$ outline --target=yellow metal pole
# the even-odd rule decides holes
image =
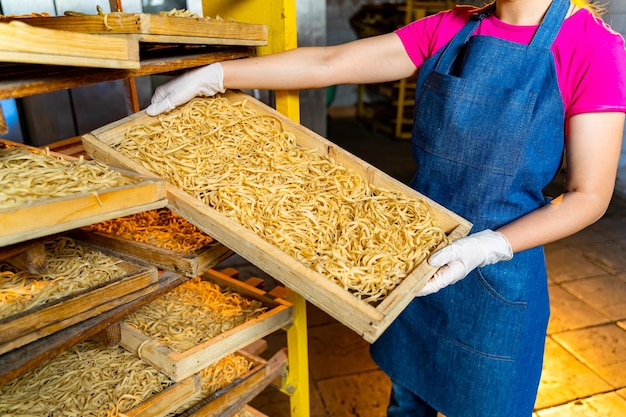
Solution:
[[[242,22],[264,24],[268,26],[268,45],[257,49],[258,54],[262,55],[284,51],[297,47],[297,29],[295,0],[246,0],[234,2],[230,0],[202,0],[204,16],[214,18],[218,16],[224,19],[231,19]],[[288,289],[286,297],[294,306],[294,323],[286,329],[288,349],[288,371],[281,390],[290,396],[291,416],[296,417],[310,417],[307,323],[306,318],[306,300],[296,293]],[[299,93],[295,90],[280,90],[275,92],[276,110],[296,122],[300,123]]]

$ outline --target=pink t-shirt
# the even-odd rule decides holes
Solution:
[[[554,55],[557,77],[567,117],[581,113],[605,111],[613,111],[626,112],[626,52],[622,36],[612,30],[601,20],[584,8],[566,19],[551,48]],[[417,67],[447,44],[468,20],[475,7],[465,5],[412,22],[396,31],[410,57]],[[481,22],[476,34],[496,37],[523,44],[529,43],[538,26],[517,26],[505,23],[492,14]]]

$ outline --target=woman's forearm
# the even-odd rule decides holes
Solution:
[[[279,53],[258,57],[227,61],[221,63],[224,70],[224,87],[242,89],[297,89],[320,88],[337,84],[355,84],[390,81],[410,76],[416,70],[397,35],[393,33],[359,40],[342,45],[323,47],[302,47]]]
[[[597,221],[606,211],[613,194],[624,126],[624,113],[587,113],[574,116],[569,119],[569,133],[566,158],[567,166],[567,174],[564,194],[546,205],[499,229],[509,241],[514,252],[549,243],[577,232]]]

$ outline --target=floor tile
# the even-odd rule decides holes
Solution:
[[[591,277],[606,274],[606,270],[603,269],[589,260],[585,258],[583,248],[569,246],[563,247],[556,250],[546,252],[546,257],[548,276],[551,282],[559,283],[572,280]]]
[[[576,233],[558,241],[545,245],[548,250],[553,247],[572,246],[583,246],[601,243],[611,239],[601,230],[595,229],[590,226]]]
[[[609,322],[608,318],[602,315],[568,292],[564,290],[559,286],[553,284],[549,286],[551,311],[547,334],[552,334],[565,331],[579,329]]]
[[[564,405],[544,410],[537,412],[539,417],[622,417],[626,415],[626,400],[614,392],[604,394],[585,399],[574,401]]]
[[[576,399],[590,396],[594,394],[610,391],[612,387],[595,374],[553,340],[548,338],[546,342],[546,347],[543,370],[535,409],[541,409],[567,403]]]
[[[620,243],[612,242],[607,243],[603,243],[586,247],[585,252],[585,257],[595,264],[613,274],[620,272],[626,272],[626,247]]]
[[[328,325],[308,328],[309,350],[310,375],[317,381],[327,378],[378,369],[369,354],[369,344],[355,332],[350,330],[340,323],[336,322]]]
[[[551,337],[616,389],[626,387],[626,331],[614,324],[608,324],[591,328],[560,333]]]
[[[318,381],[320,395],[330,417],[385,417],[391,385],[387,376],[381,370],[366,372]]]
[[[612,216],[605,216],[589,227],[592,231],[597,232],[612,240],[626,239],[626,217]]]
[[[609,275],[563,283],[561,287],[583,301],[594,309],[613,321],[626,319],[626,282]]]

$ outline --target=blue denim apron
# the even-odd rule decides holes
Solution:
[[[419,170],[411,184],[413,188],[471,221],[475,232],[488,228],[495,229],[546,204],[542,191],[559,170],[564,144],[564,105],[560,94],[551,46],[569,9],[569,0],[554,0],[529,46],[487,36],[472,36],[479,23],[495,6],[489,6],[474,16],[449,43],[420,67],[417,80],[415,116],[412,143]],[[464,279],[432,295],[415,299],[371,347],[372,358],[396,382],[448,417],[526,417],[531,416],[540,378],[549,307],[545,260],[542,247],[516,253],[512,260],[476,269]]]

